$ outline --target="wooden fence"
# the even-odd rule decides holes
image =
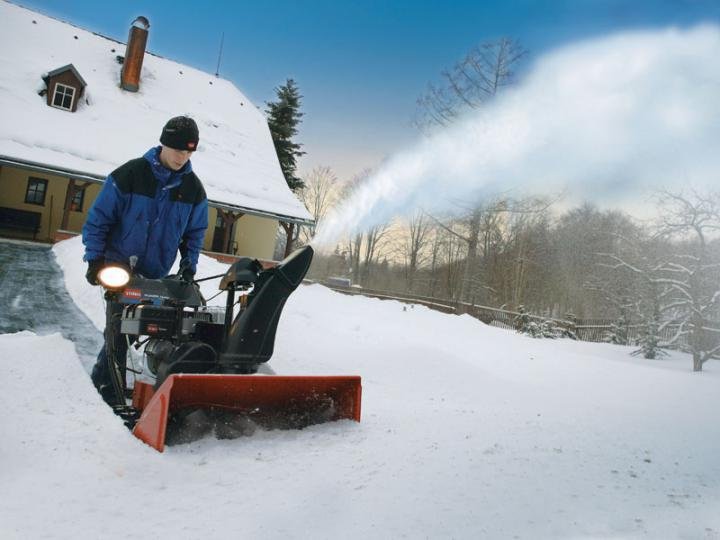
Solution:
[[[347,295],[359,295],[376,298],[394,300],[406,303],[423,305],[431,309],[449,314],[467,314],[489,325],[509,329],[516,329],[516,319],[521,313],[512,311],[443,299],[356,287],[327,286],[333,290]],[[554,319],[529,314],[529,319],[539,323],[549,320],[556,327],[573,333],[579,340],[593,342],[608,342],[614,329],[615,320],[609,319]],[[630,344],[637,344],[642,334],[643,328],[642,324],[630,323],[623,329]],[[678,331],[678,325],[669,325],[659,330],[660,346],[667,345],[674,338]],[[709,349],[720,343],[720,329],[712,328],[704,328]],[[674,343],[673,348],[681,348],[687,344],[687,340],[683,337]]]

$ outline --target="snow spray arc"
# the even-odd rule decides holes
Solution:
[[[672,189],[673,184],[709,185],[720,173],[720,154],[715,146],[720,138],[720,64],[716,60],[720,52],[720,27],[708,24],[685,30],[673,29],[624,33],[566,46],[539,58],[520,83],[480,110],[476,110],[447,129],[424,138],[413,147],[390,158],[340,206],[322,222],[313,243],[317,247],[330,246],[345,234],[357,232],[411,212],[419,207],[434,211],[449,209],[456,200],[471,201],[502,194],[515,197],[564,191],[571,196],[603,202],[617,202],[654,188]]]

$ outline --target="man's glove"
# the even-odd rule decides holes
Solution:
[[[193,282],[195,272],[191,269],[189,261],[183,258],[180,263],[177,275],[177,278],[188,283]]]
[[[100,258],[88,262],[88,269],[86,273],[86,278],[89,284],[94,286],[100,284],[97,277],[100,270],[104,267],[105,263],[104,258]]]
[[[190,268],[181,268],[179,272],[179,274],[182,280],[188,283],[189,283],[193,282],[195,274]]]

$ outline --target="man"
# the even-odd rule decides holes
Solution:
[[[98,285],[97,274],[108,263],[117,262],[128,265],[132,257],[135,261],[134,272],[148,278],[165,278],[172,267],[179,249],[181,257],[179,275],[188,282],[193,280],[208,221],[208,204],[203,185],[192,170],[190,155],[198,148],[199,132],[196,123],[190,117],[180,116],[170,119],[164,127],[160,138],[161,146],[152,148],[141,158],[129,161],[110,174],[89,212],[82,234],[85,247],[84,260],[88,262],[86,277],[90,284]],[[114,323],[106,325],[105,338],[106,345],[100,352],[91,375],[93,382],[105,401],[112,405],[124,404],[114,389],[106,352],[107,344],[113,345],[124,391],[127,342],[119,335],[119,319],[114,316]],[[118,315],[123,307],[118,304],[111,306],[113,314]]]

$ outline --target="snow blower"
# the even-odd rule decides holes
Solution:
[[[264,269],[257,260],[243,257],[231,265],[226,273],[189,283],[175,278],[147,279],[132,274],[132,268],[115,265],[104,268],[98,277],[106,291],[108,325],[119,315],[121,337],[138,348],[144,344],[145,367],[156,378],[154,383],[135,381],[131,406],[126,403],[122,373],[116,360],[113,339],[107,339],[107,355],[118,404],[114,408],[137,437],[162,453],[166,444],[194,440],[213,431],[220,439],[248,434],[258,427],[270,429],[300,429],[309,425],[341,419],[360,421],[361,383],[359,376],[286,376],[257,374],[259,367],[272,357],[277,325],[286,300],[302,281],[311,263],[313,250],[308,246],[296,251],[275,267]],[[227,293],[225,308],[208,307],[197,286],[197,282],[221,277],[219,290]],[[113,304],[123,306],[121,315],[112,308]]]

